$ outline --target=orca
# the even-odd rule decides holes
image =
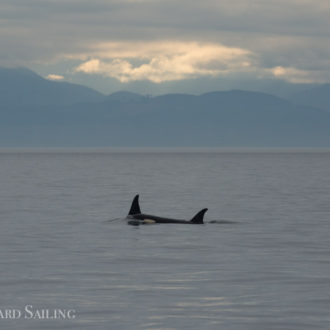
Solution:
[[[204,222],[203,220],[205,212],[209,209],[205,208],[200,211],[190,220],[175,219],[156,216],[143,213],[141,211],[139,203],[139,195],[136,195],[133,200],[131,207],[127,216],[128,224],[133,225],[147,224],[158,223],[184,224],[203,224]]]

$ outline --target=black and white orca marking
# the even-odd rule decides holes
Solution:
[[[209,209],[205,208],[200,211],[190,220],[186,220],[167,218],[142,213],[140,208],[139,201],[139,195],[136,195],[133,200],[130,210],[127,216],[128,224],[132,225],[149,224],[156,223],[189,224],[203,224],[204,222],[203,220],[205,212]]]

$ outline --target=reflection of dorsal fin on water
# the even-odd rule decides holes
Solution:
[[[139,204],[139,195],[136,195],[134,198],[129,212],[128,215],[141,214],[141,212]]]

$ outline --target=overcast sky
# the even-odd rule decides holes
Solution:
[[[330,0],[324,0],[119,0],[0,0],[0,66],[26,66],[51,79],[71,81],[88,85],[107,93],[122,89],[133,89],[146,93],[166,92],[174,87],[189,92],[189,88],[202,91],[219,89],[220,82],[254,79],[281,79],[296,83],[330,82]]]

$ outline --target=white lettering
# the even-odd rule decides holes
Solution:
[[[19,319],[21,316],[21,311],[18,309],[7,309],[1,310],[0,308],[0,318],[3,319]]]
[[[41,309],[33,308],[33,305],[25,305],[24,310],[21,311],[20,309],[10,308],[0,309],[0,319],[18,319],[22,317],[22,311],[24,312],[23,317],[26,319],[40,319],[38,320],[45,319],[76,319],[76,309]]]
[[[31,305],[26,305],[25,308],[25,319],[31,319],[33,318],[33,314],[32,310],[33,306]]]
[[[68,319],[75,319],[76,317],[76,311],[72,309],[67,311],[67,315]]]

